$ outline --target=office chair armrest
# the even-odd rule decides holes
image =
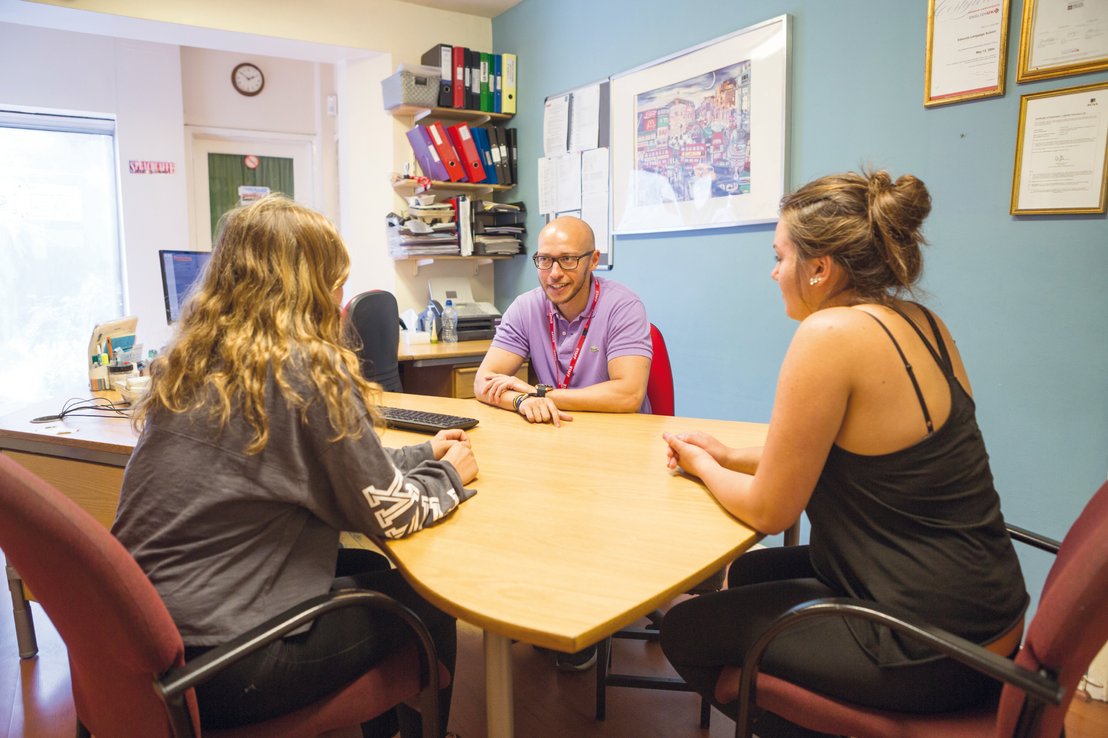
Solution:
[[[439,675],[436,649],[426,626],[413,611],[388,595],[370,590],[344,589],[325,594],[302,602],[235,638],[210,650],[180,667],[171,668],[153,683],[155,691],[169,707],[175,736],[191,736],[191,727],[184,701],[185,692],[210,679],[224,669],[261,648],[329,612],[348,607],[362,607],[384,611],[404,621],[416,636],[421,660],[421,684],[433,694],[439,691]]]
[[[945,655],[1003,682],[1014,685],[1035,699],[1055,705],[1061,704],[1064,688],[1053,679],[1045,675],[1027,670],[1008,658],[1000,656],[972,642],[917,619],[905,616],[877,603],[847,598],[820,598],[795,606],[777,618],[758,639],[748,653],[742,667],[739,692],[739,716],[736,735],[750,736],[751,709],[755,699],[755,683],[761,659],[767,647],[781,633],[805,621],[822,617],[854,617],[879,623],[899,632],[904,633]]]
[[[1059,541],[1012,524],[1007,524],[1006,526],[1012,539],[1053,554],[1057,554],[1061,544]]]

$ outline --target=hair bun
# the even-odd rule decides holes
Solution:
[[[920,232],[923,221],[931,211],[931,198],[923,182],[912,175],[902,175],[893,183],[886,171],[866,172],[868,213],[873,232],[883,248],[886,263],[898,282],[903,285],[910,285],[918,279],[922,264],[919,249],[925,240]]]
[[[893,237],[897,241],[903,243],[922,239],[918,232],[931,209],[931,199],[925,184],[913,175],[902,175],[894,183],[885,170],[866,174],[867,186],[867,202],[870,220],[884,235]]]
[[[922,181],[912,175],[903,175],[896,180],[894,190],[903,220],[903,226],[914,232],[919,230],[923,222],[929,214],[932,206],[930,194]]]
[[[894,184],[886,171],[881,170],[879,171],[866,173],[867,193],[867,200],[871,207],[879,197],[894,188]]]
[[[828,175],[809,182],[781,199],[781,215],[793,244],[804,259],[830,255],[842,266],[847,278],[846,289],[854,290],[860,299],[883,301],[902,291],[910,292],[922,271],[921,245],[925,243],[920,229],[931,208],[931,199],[923,182],[911,175],[902,176],[894,182],[887,171],[867,169],[863,171]]]

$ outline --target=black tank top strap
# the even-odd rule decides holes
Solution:
[[[942,359],[941,365],[948,376],[953,376],[954,372],[952,359],[946,346],[940,330],[934,317],[930,311],[922,305],[914,303],[921,310],[928,321],[934,335],[936,343]]]
[[[888,307],[898,314],[912,327],[936,362],[943,371],[945,376],[949,377],[953,376],[953,366],[948,352],[936,322],[930,312],[917,303],[913,303],[923,312],[931,327],[939,348],[937,352],[932,343],[915,322],[904,312],[894,304],[889,303]]]
[[[863,310],[862,312],[875,320],[888,336],[892,342],[904,365],[920,404],[928,433],[929,434],[933,433],[934,429],[932,420],[921,389],[912,367],[892,333],[880,319],[873,315]],[[930,344],[925,341],[925,342],[930,350]]]

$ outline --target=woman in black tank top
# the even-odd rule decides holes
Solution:
[[[930,211],[930,197],[922,182],[907,174],[893,183],[885,172],[832,175],[811,182],[783,199],[774,245],[777,262],[772,275],[780,287],[787,315],[801,322],[782,366],[765,448],[734,449],[701,432],[667,435],[669,465],[699,477],[727,511],[766,534],[782,532],[806,512],[812,525],[808,546],[759,550],[740,557],[730,568],[727,591],[683,601],[668,613],[662,627],[662,648],[679,673],[709,700],[721,667],[739,663],[766,626],[791,606],[819,597],[844,596],[877,602],[916,615],[965,638],[1010,653],[1018,644],[1027,598],[1019,565],[1005,528],[964,366],[942,322],[923,306],[904,300],[921,274],[922,223]],[[875,708],[915,712],[948,712],[980,703],[1000,691],[996,682],[874,625],[827,618],[778,638],[766,653],[761,669],[828,695]],[[754,727],[759,736],[813,734],[766,713]],[[716,706],[734,716],[737,703]]]

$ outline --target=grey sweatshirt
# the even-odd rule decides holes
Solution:
[[[119,507],[112,531],[143,568],[167,606],[187,646],[216,645],[310,597],[327,592],[333,580],[340,530],[358,531],[375,538],[400,538],[438,521],[475,492],[464,489],[452,465],[433,460],[430,442],[398,449],[384,448],[364,415],[365,432],[360,438],[329,442],[334,434],[321,401],[312,401],[305,420],[285,402],[271,381],[267,391],[269,442],[260,454],[243,453],[253,431],[241,417],[233,416],[221,433],[204,411],[180,414],[160,413],[146,424],[125,472]],[[311,396],[303,383],[296,383],[303,395]]]

